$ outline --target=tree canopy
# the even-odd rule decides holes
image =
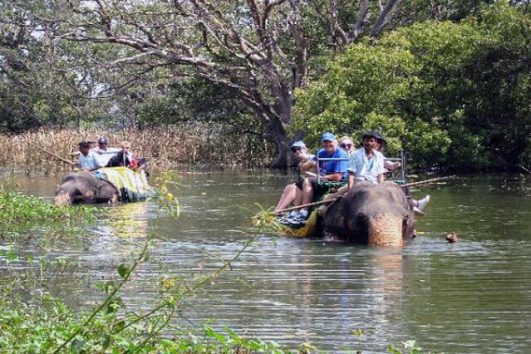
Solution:
[[[399,147],[398,136],[406,136],[420,163],[441,163],[463,153],[452,148],[456,136],[462,133],[463,146],[468,146],[485,166],[493,160],[483,153],[490,148],[500,165],[516,154],[497,145],[507,132],[526,123],[523,103],[509,103],[525,101],[527,57],[525,46],[509,33],[527,20],[529,4],[520,0],[494,4],[501,14],[487,16],[483,9],[493,0],[442,1],[435,3],[429,0],[346,1],[340,0],[262,0],[213,1],[207,0],[157,1],[129,0],[55,1],[39,0],[28,2],[8,0],[0,4],[0,131],[18,132],[40,126],[74,127],[89,126],[150,126],[200,120],[235,126],[242,132],[262,137],[276,146],[277,157],[271,166],[280,167],[290,163],[289,139],[324,127],[346,132],[370,125],[381,127],[391,138],[391,150]],[[299,105],[296,116],[305,115],[307,126],[299,121],[293,125],[293,105]],[[508,120],[507,115],[521,117],[512,121],[514,126],[490,126]],[[294,92],[305,90],[310,82],[309,92],[295,99]],[[480,112],[490,113],[490,119],[484,120]],[[437,154],[429,148],[435,144],[440,147]],[[521,131],[518,142],[527,139]],[[446,76],[453,78],[447,82],[441,79]]]
[[[486,8],[475,17],[470,17],[458,23],[429,21],[402,28],[383,36],[376,41],[365,40],[348,48],[345,53],[330,61],[326,74],[298,93],[293,131],[306,131],[316,142],[321,132],[328,130],[341,134],[352,134],[360,136],[363,131],[369,129],[378,130],[387,137],[391,154],[405,147],[420,165],[440,165],[452,168],[473,169],[490,166],[512,166],[529,164],[531,127],[528,98],[530,94],[529,27],[531,23],[526,14],[502,2],[493,7]]]

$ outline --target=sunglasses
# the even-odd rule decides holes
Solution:
[[[348,144],[342,143],[344,144],[340,144],[340,147],[345,148],[352,148],[353,144]]]
[[[291,150],[293,153],[298,152],[296,151],[300,151],[303,149],[300,147],[292,147]]]

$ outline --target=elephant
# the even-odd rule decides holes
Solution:
[[[54,201],[55,205],[65,205],[79,203],[117,203],[119,200],[119,192],[112,184],[104,180],[98,178],[92,174],[87,172],[81,172],[79,173],[68,173],[63,179],[60,185],[56,189]]]
[[[415,215],[410,206],[406,196],[399,186],[393,182],[388,181],[378,184],[363,182],[357,183],[354,187],[326,208],[322,222],[323,234],[332,239],[375,246],[404,246],[404,241],[414,237],[415,227]]]

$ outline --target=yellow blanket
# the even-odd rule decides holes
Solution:
[[[106,180],[115,186],[120,192],[122,201],[134,201],[143,200],[152,195],[153,191],[147,181],[145,171],[141,170],[137,172],[127,167],[109,167],[107,168],[100,168],[95,173],[96,177]]]

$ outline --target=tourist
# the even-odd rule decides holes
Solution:
[[[306,176],[311,174],[312,164],[310,162],[315,156],[308,153],[308,149],[303,141],[295,141],[291,146],[291,151],[299,163],[297,168],[298,172],[298,181],[294,183],[288,184],[285,188],[275,209],[275,213],[279,213],[293,202],[297,205],[300,205],[302,200],[302,185],[304,178],[302,175]],[[293,212],[289,215],[294,216]]]
[[[389,160],[384,157],[384,163],[385,173],[389,172],[393,172],[400,168],[401,167],[401,163],[397,161],[395,162]],[[376,150],[380,152],[383,156],[385,149],[387,141],[380,135],[377,135],[380,137],[377,140],[377,145]]]
[[[344,136],[339,139],[339,146],[350,156],[356,151],[355,148],[355,146],[352,139],[348,136]]]
[[[423,211],[425,207],[429,202],[431,198],[430,195],[427,195],[423,198],[419,200],[414,199],[410,196],[408,191],[405,190],[406,195],[411,208],[417,215],[423,215]],[[398,162],[394,162],[384,159],[384,166],[385,172],[393,172],[397,170],[397,169],[401,167],[401,163],[397,161]],[[377,150],[383,154],[385,150],[386,140],[380,135],[378,135],[377,144]]]
[[[104,137],[100,137],[98,140],[98,146],[97,148],[92,150],[94,152],[99,166],[107,166],[109,162],[109,160],[119,152],[122,150],[118,148],[109,148],[107,139]]]
[[[334,134],[328,132],[321,135],[321,140],[323,148],[318,151],[317,158],[320,160],[313,161],[313,165],[317,167],[319,176],[315,177],[308,177],[304,179],[302,187],[302,194],[301,205],[307,204],[338,188],[346,183],[346,179],[348,164],[348,154],[343,150],[339,148],[337,140]],[[308,208],[304,207],[291,217],[290,223],[295,224],[303,222],[308,218],[309,213]],[[325,160],[327,159],[335,159],[333,160]]]

